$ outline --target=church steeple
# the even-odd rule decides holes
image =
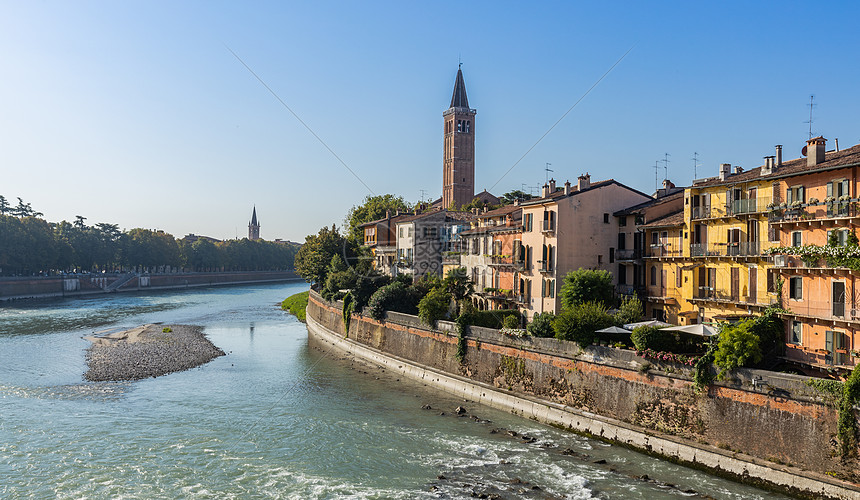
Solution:
[[[260,226],[257,219],[256,210],[255,206],[254,206],[251,220],[248,227],[249,228],[248,239],[253,241],[260,239]]]
[[[443,152],[443,185],[442,198],[443,208],[447,209],[454,205],[458,207],[471,202],[474,196],[474,170],[475,120],[476,110],[469,107],[462,70],[458,68],[450,106],[443,114],[444,127]]]
[[[450,108],[469,108],[469,107],[464,80],[461,68],[458,68],[458,70],[450,106]]]

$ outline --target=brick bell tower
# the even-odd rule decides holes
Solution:
[[[474,177],[475,167],[474,159],[475,139],[475,120],[476,110],[469,107],[462,70],[458,68],[454,89],[449,109],[443,112],[444,130],[442,208],[447,209],[451,207],[452,202],[459,206],[470,203],[474,196],[475,181]]]

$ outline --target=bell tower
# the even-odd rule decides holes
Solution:
[[[248,227],[248,239],[253,241],[260,240],[260,226],[257,219],[256,210],[254,205],[251,220]]]
[[[450,106],[443,114],[444,129],[443,150],[443,176],[442,207],[447,210],[453,203],[459,206],[470,203],[474,196],[474,172],[475,120],[476,110],[469,107],[462,70],[458,68],[455,84]]]

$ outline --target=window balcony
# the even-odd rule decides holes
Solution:
[[[682,257],[682,252],[680,248],[673,248],[671,243],[664,244],[649,245],[651,246],[646,249],[646,257],[658,258],[661,257]]]
[[[551,219],[549,220],[544,220],[542,221],[541,232],[554,232],[555,230],[555,220]]]
[[[691,212],[691,219],[705,219],[711,217],[711,205],[704,205],[692,207]]]
[[[551,261],[537,260],[538,268],[539,273],[552,273],[554,270],[554,266]]]
[[[642,257],[642,251],[639,249],[617,249],[615,254],[616,260],[621,261],[629,261],[639,259]]]
[[[768,221],[776,223],[795,223],[817,221],[824,221],[843,218],[860,217],[860,208],[856,200],[835,201],[828,203],[805,204],[785,206],[772,207],[768,215]]]
[[[848,303],[844,300],[836,302],[831,301],[811,300],[794,300],[788,299],[784,305],[793,315],[823,320],[847,322],[860,322],[860,310],[852,308],[852,304]]]

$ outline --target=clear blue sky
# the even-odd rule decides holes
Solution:
[[[341,223],[347,210],[370,193],[227,50],[232,48],[375,193],[397,193],[412,201],[441,195],[442,113],[449,103],[460,56],[471,106],[476,108],[476,188],[500,193],[542,183],[547,161],[560,182],[590,171],[593,180],[612,178],[649,193],[655,189],[654,163],[669,152],[668,176],[680,186],[693,179],[693,152],[700,154],[699,178],[716,174],[720,162],[755,168],[777,143],[786,145],[785,158],[796,158],[808,135],[809,95],[815,95],[813,132],[846,147],[860,142],[860,39],[857,35],[857,3],[761,2],[568,2],[536,4],[492,2],[153,2],[3,1],[0,5],[0,192],[14,203],[19,196],[52,221],[84,216],[88,221],[165,230],[179,237],[191,232],[225,239],[245,236],[252,206],[256,204],[264,238],[300,241],[326,224]],[[630,54],[502,180],[502,175],[632,46]]]

